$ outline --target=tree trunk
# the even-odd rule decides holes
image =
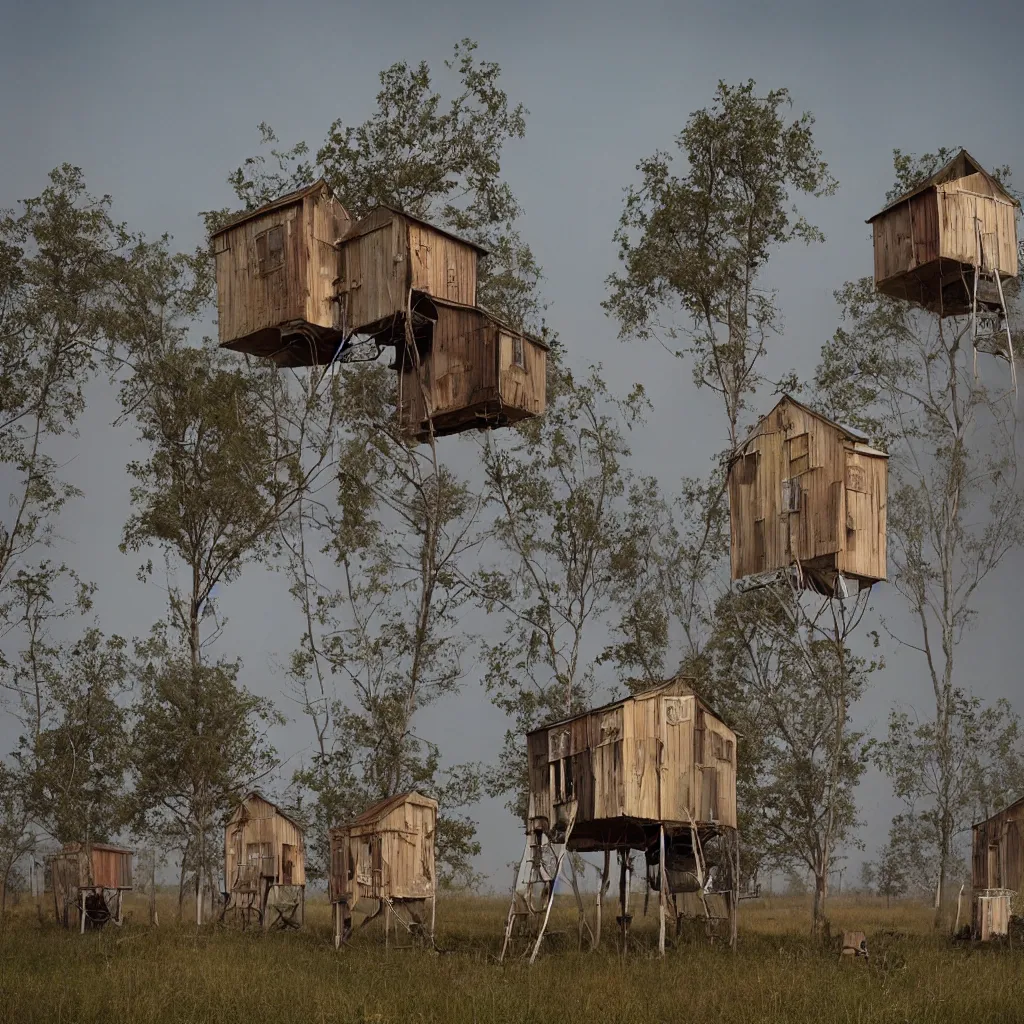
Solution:
[[[814,897],[812,919],[812,934],[815,938],[822,939],[827,938],[828,924],[826,913],[827,885],[827,866],[819,866],[814,873]]]

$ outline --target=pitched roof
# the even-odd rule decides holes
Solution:
[[[995,812],[986,819],[979,822],[975,822],[972,826],[973,829],[987,824],[994,819],[1002,816],[1024,805],[1024,795],[1005,807]]]
[[[312,184],[285,194],[274,200],[255,209],[241,211],[233,215],[220,227],[210,234],[212,238],[253,218],[264,215],[277,209],[297,203],[321,188],[326,188],[330,191],[324,178],[320,178]]]
[[[454,309],[475,311],[482,314],[500,328],[512,334],[521,336],[546,351],[550,351],[550,346],[544,339],[533,333],[513,326],[497,314],[485,307],[478,305],[471,305],[454,301],[447,298],[430,295],[423,293],[422,298],[436,306],[441,306]]]
[[[88,845],[94,850],[134,855],[133,849],[123,847],[107,843],[97,842],[93,842]],[[86,844],[75,842],[64,844],[59,853],[74,853],[81,852]]]
[[[918,185],[896,198],[867,220],[869,224],[878,217],[915,196],[937,185],[975,173],[982,174],[990,184],[1015,205],[1020,205],[1016,199],[963,148],[957,154],[937,171]]]
[[[426,805],[433,805],[436,809],[437,803],[433,799],[415,791],[407,791],[384,799],[372,805],[348,822],[345,827],[366,824],[382,817],[395,808],[406,802],[411,801]]]
[[[861,446],[859,449],[867,454],[874,454],[888,458],[888,454],[872,448],[867,444],[869,440],[868,436],[860,431],[831,419],[787,394],[784,394],[769,412],[760,417],[755,425],[740,444],[736,447],[729,460],[730,465],[740,457],[743,450],[758,433],[764,420],[773,414],[783,402],[789,402],[804,412],[812,416],[836,430]]]
[[[305,823],[301,822],[293,815],[285,810],[268,798],[259,790],[253,789],[246,793],[239,802],[239,807],[242,807],[247,802],[254,797],[259,799],[266,803],[274,809],[275,813],[284,818],[301,831],[305,831],[306,827]]]
[[[528,731],[528,735],[564,725],[596,713],[602,713],[624,705],[629,702],[648,698],[671,687],[679,687],[682,691],[681,696],[694,695],[714,717],[726,724],[724,720],[704,699],[699,696],[689,683],[688,677],[679,675],[640,691],[568,717],[544,724]]]
[[[354,225],[344,237],[344,242],[375,230],[378,225],[374,223],[367,227],[366,222],[375,216],[381,209],[431,229],[474,249],[481,255],[488,255],[490,251],[478,243],[457,234],[450,230],[384,203],[380,203],[368,214]]]

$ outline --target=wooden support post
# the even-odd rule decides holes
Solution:
[[[732,905],[730,919],[730,946],[733,951],[737,949],[738,931],[738,918],[740,875],[740,847],[738,830],[732,830],[734,857],[733,862],[734,866],[731,893]]]
[[[155,869],[156,867],[156,851],[155,848],[151,851],[150,868],[150,875],[149,882],[150,886],[149,899],[149,922],[151,926],[158,926],[158,917],[156,897]]]
[[[436,911],[436,891],[431,898],[430,940],[432,946],[435,941]]]
[[[86,919],[86,893],[84,889],[79,890],[81,904],[80,909],[80,934],[84,934]]]
[[[609,881],[610,859],[610,850],[605,849],[603,860],[603,868],[596,900],[596,918],[592,949],[597,949],[600,943],[602,923],[603,899]]]
[[[668,882],[666,868],[666,845],[664,824],[660,824],[659,829],[659,956],[665,956],[667,886]]]

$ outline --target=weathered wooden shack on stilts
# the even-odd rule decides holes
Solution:
[[[386,944],[399,943],[399,927],[412,939],[433,942],[436,913],[435,843],[438,805],[435,800],[415,792],[407,792],[380,800],[347,824],[330,829],[330,897],[332,905],[335,944],[338,948],[352,932],[355,915],[361,915],[360,927],[383,914]]]
[[[296,818],[255,790],[245,796],[225,826],[225,899],[221,920],[238,920],[243,928],[256,924],[266,930],[273,928],[300,928],[304,922],[305,890],[305,828]]]
[[[132,889],[133,850],[104,843],[70,843],[48,858],[56,921],[64,927],[83,931],[103,927],[109,920],[119,926],[123,919],[123,894]]]
[[[1021,901],[1024,896],[1024,797],[984,821],[974,824],[972,830],[972,935],[983,941],[1008,934],[1010,917],[1024,915]]]
[[[619,932],[625,949],[633,916],[630,904],[631,851],[643,853],[649,885],[659,894],[659,951],[664,953],[669,906],[679,928],[682,896],[690,894],[709,926],[723,921],[729,942],[735,942],[739,876],[736,804],[736,735],[693,690],[685,678],[676,678],[621,700],[528,733],[529,793],[527,841],[508,914],[502,959],[518,931],[529,937],[531,963],[538,953],[553,903],[555,884],[564,868],[578,899],[581,941],[588,930],[594,947],[599,942],[611,854],[619,857]],[[605,858],[594,929],[589,927],[571,866],[572,853],[602,852]]]
[[[887,454],[871,446],[863,434],[828,419],[787,395],[760,421],[731,456],[728,471],[732,579],[758,582],[779,574],[797,573],[796,586],[832,597],[845,597],[886,578]]]

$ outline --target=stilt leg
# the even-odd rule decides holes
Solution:
[[[610,863],[610,851],[605,849],[604,854],[603,868],[596,900],[596,915],[595,928],[592,949],[597,949],[600,945],[604,893],[608,887]]]
[[[557,880],[561,872],[562,863],[565,855],[565,849],[563,846],[562,853],[557,856],[555,869],[552,876],[544,914],[529,962],[533,963],[538,955],[555,897]]]
[[[435,942],[436,910],[436,892],[431,898],[430,940],[432,946]]]
[[[80,893],[81,904],[80,909],[80,934],[84,934],[86,922],[86,895],[84,889]]]
[[[665,956],[667,886],[668,882],[666,867],[666,846],[664,825],[662,823],[659,827],[659,956]]]

